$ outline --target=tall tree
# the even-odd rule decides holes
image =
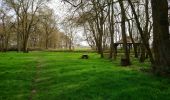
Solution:
[[[126,29],[125,20],[126,22],[126,16],[124,6],[123,0],[119,0],[119,4],[121,9],[121,28],[122,32],[121,30],[122,34],[123,44],[123,48],[125,53],[126,65],[129,65],[130,64],[130,60],[128,46],[127,42]],[[129,49],[130,49],[130,48],[129,47]]]
[[[57,24],[55,19],[57,18],[55,16],[53,10],[47,7],[45,9],[45,7],[41,10],[43,11],[39,11],[40,17],[38,18],[42,21],[40,21],[42,25],[41,26],[42,30],[44,30],[45,36],[45,45],[46,49],[48,49],[50,37],[57,27],[57,25],[55,24]]]
[[[8,50],[9,40],[10,42],[10,38],[11,32],[14,30],[12,30],[14,25],[13,24],[11,21],[12,21],[12,16],[8,14],[10,10],[9,9],[8,7],[4,6],[2,7],[4,8],[0,8],[0,51],[2,51],[6,52]]]
[[[149,29],[149,11],[148,13],[149,7],[148,8],[149,4],[149,1],[147,0],[145,0],[145,18],[146,24],[145,22],[144,30],[143,34],[144,34],[146,38],[146,43],[147,41],[149,45],[149,38],[150,34]],[[146,55],[147,53],[143,42],[141,45],[141,49],[140,62],[144,62],[146,58]]]
[[[22,44],[22,48],[23,52],[28,52],[28,40],[31,33],[31,31],[35,25],[36,25],[38,21],[37,18],[34,17],[38,16],[36,14],[40,8],[42,8],[48,0],[14,0],[16,1],[12,0],[5,0],[5,1],[9,7],[10,7],[14,10],[15,14],[17,17],[17,22],[19,26],[17,28],[17,32],[20,36],[22,40]],[[20,39],[18,39],[18,42],[18,44],[20,40],[21,41]],[[18,38],[20,37],[18,35]],[[20,28],[20,33],[19,31]]]
[[[152,7],[153,27],[153,49],[155,61],[154,67],[153,67],[155,72],[161,73],[162,72],[170,73],[170,37],[169,30],[168,13],[168,1],[166,0],[151,0]]]
[[[114,18],[114,4],[113,0],[109,0],[107,1],[108,7],[108,25],[109,23],[108,27],[109,25],[110,40],[110,53],[109,58],[112,59],[112,58],[116,59],[116,56],[114,42],[114,21],[115,23]]]

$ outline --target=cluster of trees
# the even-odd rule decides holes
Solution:
[[[74,16],[72,20],[76,23],[78,27],[83,27],[86,38],[90,46],[98,51],[101,55],[102,58],[105,49],[109,48],[110,54],[110,58],[116,58],[116,51],[114,45],[115,42],[121,38],[123,39],[123,44],[124,56],[127,62],[130,64],[130,58],[127,45],[127,36],[129,36],[133,43],[135,53],[135,57],[139,57],[136,51],[136,47],[135,42],[136,39],[141,42],[140,48],[141,50],[140,57],[140,61],[143,62],[145,61],[146,55],[148,55],[152,65],[153,72],[160,73],[170,73],[170,35],[169,31],[168,12],[168,0],[62,0],[72,5],[74,12]]]
[[[38,49],[59,48],[69,48],[70,40],[69,36],[68,36],[64,33],[59,31],[58,27],[57,18],[53,10],[48,5],[49,0],[1,0],[0,3],[0,51],[6,51],[12,48],[12,49],[16,49],[19,53],[20,51],[27,52],[28,52],[28,48],[33,49],[37,48]]]

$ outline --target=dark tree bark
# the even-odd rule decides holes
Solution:
[[[23,47],[22,49],[23,53],[28,53],[28,37],[29,39],[28,35],[25,35],[23,41],[23,45],[22,43]]]
[[[115,60],[116,58],[114,44],[114,8],[112,0],[110,3],[108,0],[108,4],[110,4],[108,7],[108,14],[109,12],[108,17],[109,25],[110,37],[111,41],[110,42],[110,51],[109,58],[112,59],[114,57]]]
[[[153,49],[155,60],[154,68],[153,66],[155,72],[161,73],[163,72],[170,73],[170,36],[169,31],[168,14],[168,4],[167,0],[151,0],[152,7],[153,27]]]
[[[130,60],[128,48],[127,45],[128,47],[127,42],[126,36],[127,38],[126,33],[125,27],[126,29],[125,25],[125,21],[126,17],[123,1],[121,0],[119,0],[119,4],[121,8],[121,26],[122,32],[123,44],[123,48],[125,53],[126,65],[130,65]],[[129,47],[129,49],[130,49],[130,48]]]
[[[150,30],[148,30],[149,20],[149,16],[148,7],[149,1],[147,0],[145,0],[145,17],[146,21],[144,29],[144,34],[146,38],[146,43],[147,41],[149,45],[149,34],[151,33],[147,32]],[[143,63],[144,62],[146,58],[145,54],[146,56],[146,50],[144,45],[142,42],[141,46],[141,50],[140,61],[141,62]]]

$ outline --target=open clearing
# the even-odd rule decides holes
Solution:
[[[95,53],[89,53],[90,58],[88,60],[80,59],[82,53],[46,52],[31,52],[27,54],[10,52],[11,53],[0,53],[0,100],[170,100],[170,79],[159,77],[146,73],[140,72],[138,67],[145,67],[149,65],[145,64],[141,64],[133,62],[134,65],[130,67],[120,67],[118,62],[112,62],[106,59],[100,59],[99,55]]]

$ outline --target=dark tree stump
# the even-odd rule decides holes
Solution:
[[[90,57],[86,54],[83,54],[81,58],[84,59],[88,59]]]
[[[121,66],[126,66],[130,65],[130,62],[125,58],[121,58]]]

